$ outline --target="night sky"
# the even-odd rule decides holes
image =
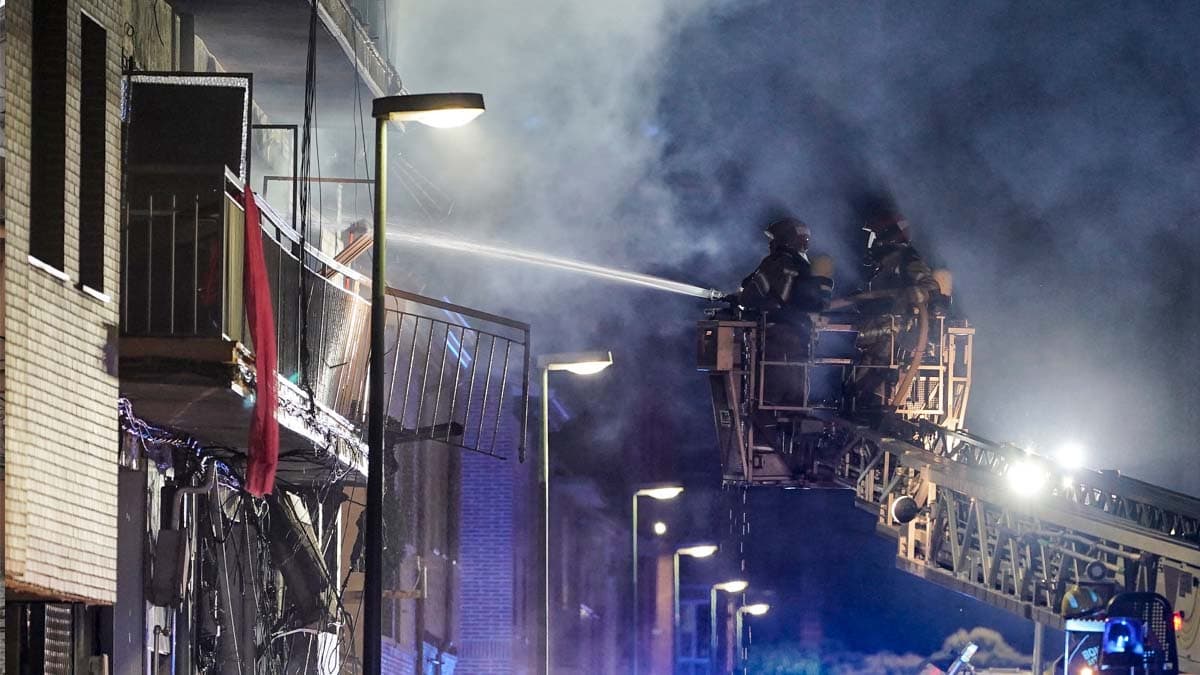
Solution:
[[[840,292],[852,291],[859,268],[853,200],[866,191],[890,195],[912,223],[916,245],[934,264],[955,272],[956,308],[976,325],[976,370],[967,426],[986,437],[1052,450],[1064,440],[1083,442],[1096,468],[1113,468],[1187,493],[1200,493],[1200,463],[1196,462],[1200,359],[1200,101],[1197,3],[707,2],[620,0],[604,3],[459,2],[408,8],[391,29],[396,61],[410,91],[484,91],[490,111],[475,124],[450,134],[407,133],[393,144],[446,193],[435,213],[398,203],[395,215],[414,227],[519,246],[732,290],[766,251],[761,230],[768,216],[786,211],[811,223],[814,250],[835,256]],[[405,272],[428,281],[425,291],[532,322],[537,352],[611,348],[618,365],[596,380],[554,385],[577,417],[568,454],[618,493],[632,453],[655,479],[683,475],[693,484],[716,490],[716,460],[705,380],[694,369],[691,329],[703,305],[695,300],[533,269],[411,249],[395,257]],[[919,581],[891,571],[895,593],[880,593],[867,582],[888,565],[886,542],[838,498],[791,495],[755,498],[756,532],[772,531],[753,570],[800,594],[821,578],[845,596],[828,604],[829,633],[853,643],[846,606],[866,614],[891,650],[926,649],[961,611],[964,621],[1000,621],[959,601],[932,600]],[[815,555],[794,544],[812,531],[775,519],[785,498],[816,500],[830,555]],[[883,551],[863,567],[846,560],[858,550]],[[788,622],[764,623],[764,635],[782,635]],[[1025,628],[1009,623],[999,626],[1019,643]],[[704,521],[708,506],[695,504],[692,520]],[[933,620],[944,601],[952,618]]]

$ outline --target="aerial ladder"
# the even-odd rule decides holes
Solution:
[[[698,367],[709,374],[724,483],[728,485],[853,489],[857,505],[875,516],[878,532],[896,539],[896,565],[901,570],[1031,620],[1065,632],[1066,673],[1100,668],[1104,607],[1114,596],[1136,598],[1159,594],[1170,603],[1166,620],[1158,608],[1155,622],[1170,621],[1176,637],[1161,672],[1200,672],[1200,500],[1110,471],[1066,468],[1014,444],[993,442],[966,431],[964,423],[971,386],[974,329],[967,321],[938,315],[924,317],[923,345],[914,346],[917,318],[904,315],[865,318],[854,314],[813,314],[808,323],[809,348],[801,359],[780,358],[770,347],[782,330],[765,317],[743,320],[714,313],[698,324]],[[871,387],[877,406],[863,406],[862,388]],[[863,337],[875,343],[874,358],[863,358]],[[786,399],[771,393],[787,390]]]

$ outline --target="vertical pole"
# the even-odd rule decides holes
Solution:
[[[638,496],[635,490],[632,500],[632,521],[631,525],[632,539],[632,574],[633,596],[633,631],[632,660],[633,666],[632,671],[633,675],[638,675],[641,643],[640,638],[640,603],[638,577],[639,568],[638,549]]]
[[[710,625],[709,648],[711,671],[713,675],[719,674],[718,665],[718,649],[719,645],[718,641],[717,620],[717,588],[714,584],[710,591]]]
[[[1042,675],[1043,671],[1043,653],[1044,625],[1039,621],[1035,621],[1032,666],[1032,675]]]
[[[153,193],[148,198],[149,213],[147,219],[147,254],[146,261],[147,279],[146,320],[146,328],[147,334],[153,335],[152,312],[153,280],[153,239],[154,219],[155,215]]]
[[[177,212],[177,195],[173,193],[169,196],[171,209],[170,218],[171,225],[170,244],[171,249],[169,266],[171,277],[170,281],[169,308],[170,317],[169,322],[169,334],[175,336],[175,316],[176,276]],[[253,199],[253,194],[244,194],[245,198]]]
[[[193,14],[184,12],[178,14],[179,20],[179,70],[185,72],[195,72],[195,23]]]
[[[1071,653],[1070,644],[1071,634],[1069,630],[1064,630],[1064,648],[1062,660],[1062,669],[1063,675],[1068,675],[1069,671],[1069,664]]]
[[[293,162],[291,181],[292,209],[292,215],[291,222],[292,230],[298,232],[297,225],[297,221],[299,208],[298,181],[299,162],[298,155],[298,129],[297,125],[290,125],[292,134],[292,158]],[[377,162],[379,161],[377,154]]]
[[[680,555],[676,551],[673,556],[673,612],[672,633],[673,655],[672,661],[673,667],[673,672],[677,673],[679,669],[680,643],[679,635],[680,623]]]
[[[745,675],[745,670],[743,662],[744,643],[743,642],[743,614],[739,609],[736,613],[735,629],[736,635],[736,641],[735,670],[740,670]]]
[[[365,529],[365,574],[363,600],[363,666],[365,675],[380,675],[381,671],[383,509],[384,429],[384,359],[386,347],[384,335],[386,271],[386,119],[377,118],[375,145],[375,193],[370,345],[368,439],[369,445]]]
[[[193,335],[198,334],[198,322],[199,296],[198,278],[199,244],[199,197],[198,195],[193,198],[193,263],[192,267],[193,273],[192,297],[193,313],[192,331]],[[126,261],[127,269],[128,274],[128,261]]]
[[[550,637],[551,633],[550,618],[551,595],[550,574],[551,570],[550,557],[550,507],[549,424],[548,420],[549,408],[549,368],[545,366],[542,370],[541,413],[541,478],[543,498],[543,568],[544,574],[543,597],[543,619],[544,623],[542,653],[542,675],[549,675],[551,671],[550,658]]]
[[[342,206],[343,202],[343,183],[337,183],[336,188],[336,206],[335,219],[336,227],[341,228],[342,226],[343,212]],[[318,242],[317,248],[320,248],[320,242]]]

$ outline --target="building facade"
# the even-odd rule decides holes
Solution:
[[[358,672],[361,635],[355,620],[362,602],[361,537],[357,525],[363,499],[367,279],[329,245],[356,214],[315,207],[311,243],[296,229],[298,124],[288,144],[288,124],[303,118],[304,48],[313,11],[320,17],[314,54],[322,62],[323,117],[342,119],[377,95],[399,91],[399,80],[343,0],[271,0],[263,3],[18,0],[2,4],[4,124],[3,335],[3,561],[8,672],[140,673],[170,666],[176,672]],[[468,653],[488,652],[491,639],[470,617],[488,596],[507,596],[506,629],[531,588],[524,558],[509,555],[506,576],[484,571],[485,585],[466,583],[461,560],[483,560],[497,512],[512,534],[522,529],[525,464],[516,461],[525,432],[521,350],[528,349],[528,327],[436,300],[399,292],[388,299],[389,340],[411,344],[390,369],[388,470],[392,513],[387,529],[384,641],[388,672],[450,675]],[[245,244],[261,237],[276,328],[281,448],[275,492],[268,499],[252,500],[244,491],[249,420],[259,375],[254,340],[246,325]],[[296,52],[269,76],[255,80],[261,49]],[[270,202],[245,189],[269,176],[293,186]],[[259,31],[252,42],[229,40],[231,26]],[[515,357],[477,366],[489,348]],[[250,200],[263,212],[257,225],[245,214]],[[528,663],[517,640],[506,647]],[[513,480],[494,481],[497,466]]]
[[[114,295],[119,283],[120,107],[121,69],[119,40],[124,24],[121,3],[82,0],[55,2],[10,2],[5,5],[5,376],[5,578],[9,596],[109,604],[115,600],[117,470],[113,460],[118,386],[114,355],[119,317]]]
[[[535,672],[540,627],[537,583],[541,578],[538,568],[536,479],[534,462],[505,462],[477,453],[467,453],[462,460],[461,518],[464,535],[459,554],[461,590],[459,669],[463,672],[484,675],[527,675]],[[515,451],[519,428],[515,419],[505,428],[503,448],[510,457]]]

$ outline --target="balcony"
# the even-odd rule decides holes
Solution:
[[[242,187],[228,168],[176,170],[129,168],[122,250],[120,371],[122,392],[140,416],[187,434],[238,463],[246,443],[254,390],[254,346],[246,325],[243,282],[245,221]],[[366,473],[362,428],[365,421],[370,309],[368,279],[308,245],[302,261],[300,236],[260,197],[261,231],[275,314],[280,394],[278,417],[281,430],[279,480],[295,486],[323,482],[333,473],[354,484]],[[505,414],[519,417],[521,431],[516,450],[523,457],[528,403],[528,325],[442,301],[389,288],[387,292],[387,370],[390,443],[434,441],[496,456]],[[308,368],[301,363],[307,346]]]

